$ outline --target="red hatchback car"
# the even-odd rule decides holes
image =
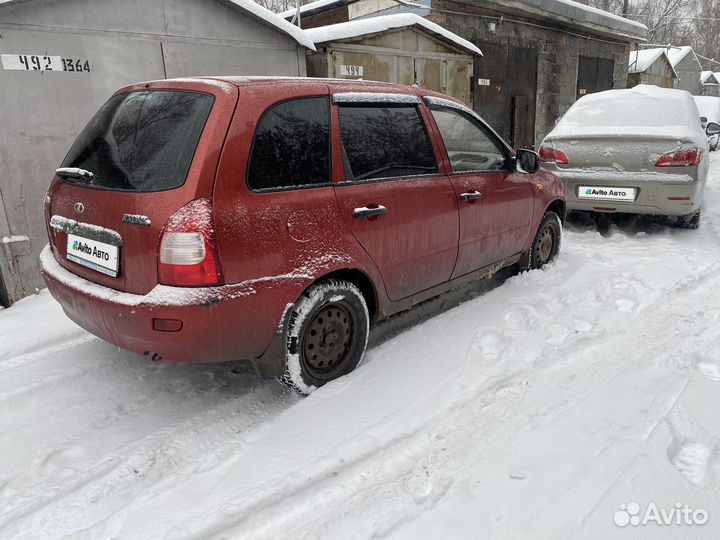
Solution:
[[[552,174],[538,170],[538,155],[526,149],[515,152],[469,108],[445,96],[421,89],[381,83],[316,79],[227,78],[168,80],[133,85],[119,90],[96,114],[74,144],[50,185],[45,207],[50,244],[40,256],[48,288],[70,318],[90,332],[122,348],[159,359],[204,362],[247,359],[259,370],[304,393],[354,369],[364,355],[370,323],[513,263],[534,269],[552,260],[559,248],[566,203],[562,184]]]

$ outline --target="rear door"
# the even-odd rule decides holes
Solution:
[[[440,105],[440,101],[434,101],[430,108],[444,143],[452,170],[449,177],[459,203],[460,231],[458,258],[453,277],[460,276],[500,261],[520,252],[527,241],[532,220],[534,199],[532,188],[527,176],[516,172],[511,167],[511,152],[485,125],[470,113],[454,107]]]
[[[412,96],[375,96],[371,94],[334,94],[343,157],[345,176],[336,184],[335,191],[345,223],[379,268],[390,300],[399,300],[448,280],[452,273],[458,251],[458,206],[453,187],[446,176],[439,173],[434,151],[423,118],[419,101]]]
[[[159,83],[132,87],[111,98],[93,118],[74,144],[62,165],[66,170],[51,183],[46,202],[46,217],[50,223],[49,234],[56,258],[66,268],[79,276],[114,289],[139,294],[147,294],[157,283],[157,251],[162,228],[170,216],[192,199],[211,196],[218,156],[237,100],[237,87],[224,83],[209,84],[199,81],[195,83]],[[108,255],[104,260],[95,261],[84,251],[96,249]],[[92,172],[92,176],[80,176],[75,169]]]

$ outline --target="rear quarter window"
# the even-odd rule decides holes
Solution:
[[[290,100],[275,105],[266,111],[258,123],[253,144],[248,170],[248,187],[257,191],[309,187],[329,184],[331,180],[330,175],[330,132],[329,97],[310,97]]]
[[[64,181],[91,187],[125,191],[152,192],[177,188],[184,184],[200,138],[214,102],[214,96],[197,92],[154,90],[117,95],[111,98],[94,116],[78,138],[63,162],[62,167],[85,169],[93,173],[92,178],[63,177]]]

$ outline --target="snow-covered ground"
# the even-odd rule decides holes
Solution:
[[[0,313],[0,538],[167,538],[395,538],[399,539],[482,538],[711,538],[720,536],[720,153],[714,155],[701,229],[678,230],[656,223],[616,225],[601,234],[593,224],[577,220],[567,226],[560,259],[546,269],[512,277],[492,290],[415,325],[373,347],[359,370],[303,399],[240,366],[158,364],[114,348],[74,326],[45,291]],[[686,506],[696,512],[694,525],[677,518]],[[618,526],[649,514],[648,524]]]

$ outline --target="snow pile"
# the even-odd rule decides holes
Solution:
[[[411,27],[418,27],[444,40],[449,42],[466,51],[482,56],[482,51],[472,43],[440,26],[415,14],[407,13],[384,15],[326,26],[308,29],[304,31],[316,45],[327,42],[344,40],[384,32],[395,29]]]

